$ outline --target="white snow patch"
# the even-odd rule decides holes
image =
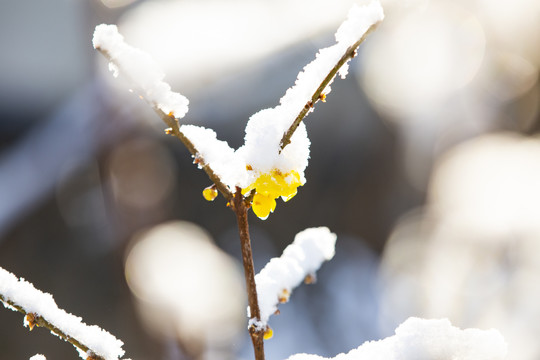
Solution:
[[[106,51],[110,57],[110,61],[109,68],[115,77],[121,73],[127,77],[135,86],[136,91],[147,100],[166,114],[172,113],[176,118],[180,118],[184,117],[188,110],[189,99],[178,93],[171,91],[171,86],[163,81],[165,75],[150,55],[125,43],[123,37],[118,31],[116,25],[110,25],[103,24],[96,26],[93,38],[93,44],[94,48]]]
[[[280,154],[280,142],[284,134],[304,107],[311,101],[314,93],[350,46],[359,40],[370,27],[384,18],[383,10],[379,1],[374,1],[368,5],[360,7],[354,6],[350,11],[347,19],[339,28],[336,34],[337,43],[330,47],[321,49],[314,60],[304,67],[303,71],[299,73],[294,86],[288,89],[277,107],[263,110],[251,116],[246,128],[245,143],[239,151],[244,157],[247,164],[251,165],[257,173],[267,173],[276,168],[284,173],[295,170],[299,173],[303,182],[305,182],[304,171],[308,163],[310,143],[303,122],[299,126],[290,143]],[[343,79],[348,71],[348,66],[346,63],[339,73]]]
[[[191,141],[206,164],[210,165],[215,174],[218,175],[222,182],[234,191],[235,186],[244,187],[248,185],[247,178],[246,164],[241,157],[237,156],[234,150],[224,141],[218,140],[214,131],[206,128],[192,125],[183,125],[180,129],[189,140]]]
[[[281,257],[271,259],[267,264],[255,277],[262,325],[265,326],[270,316],[276,311],[280,296],[288,296],[292,291],[296,287],[309,275],[313,275],[320,267],[323,262],[332,258],[335,253],[335,244],[337,236],[326,227],[320,227],[318,228],[310,228],[298,233],[295,237],[295,241],[285,249]]]
[[[260,321],[255,318],[250,318],[248,322],[248,328],[249,330],[252,326],[256,331],[264,331],[266,328],[266,324],[261,321]]]
[[[300,72],[294,86],[287,90],[277,107],[262,110],[251,116],[246,127],[244,145],[235,151],[225,142],[218,139],[212,130],[191,126],[182,126],[181,130],[195,145],[205,164],[209,165],[225,184],[232,189],[236,186],[244,188],[251,184],[262,174],[277,170],[285,174],[294,170],[298,173],[302,184],[306,182],[304,171],[308,164],[310,143],[304,123],[300,123],[291,139],[291,143],[280,152],[281,139],[303,108],[308,105],[314,93],[350,46],[357,42],[372,25],[382,20],[384,16],[380,1],[374,1],[367,6],[351,8],[347,19],[339,28],[336,34],[337,44],[320,50],[315,59]],[[124,73],[143,91],[147,99],[166,113],[172,112],[176,118],[184,116],[188,109],[188,100],[180,94],[172,92],[169,85],[163,82],[164,75],[149,55],[125,43],[116,26],[103,24],[96,27],[93,40],[94,47],[102,49],[108,52],[112,60],[110,67],[113,74]],[[344,77],[348,72],[346,63],[339,74]],[[248,164],[253,171],[247,171]],[[329,84],[325,91],[330,92]]]
[[[350,352],[337,355],[331,360],[502,360],[506,358],[507,351],[507,345],[501,334],[495,329],[488,330],[470,329],[462,330],[451,325],[450,321],[446,319],[434,319],[430,320],[417,318],[409,318],[395,330],[395,335],[378,341],[367,342]],[[317,355],[297,354],[288,358],[288,360],[330,360]]]
[[[41,354],[37,354],[33,356],[28,360],[46,360],[46,357],[43,355]]]

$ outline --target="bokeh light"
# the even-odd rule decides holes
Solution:
[[[177,176],[172,158],[165,148],[159,143],[146,138],[140,139],[135,138],[126,142],[115,148],[109,157],[107,172],[110,178],[113,195],[118,205],[128,210],[142,212],[151,211],[166,205],[176,182]]]
[[[399,121],[417,121],[423,119],[422,115],[440,106],[457,90],[468,84],[476,74],[483,59],[485,48],[485,37],[483,29],[476,16],[457,2],[432,2],[420,10],[410,11],[403,16],[395,17],[390,13],[388,22],[384,23],[377,35],[377,40],[368,43],[363,66],[363,83],[368,95],[376,107],[385,114]]]
[[[540,354],[540,347],[533,339],[538,330],[537,324],[540,320],[540,288],[538,278],[540,271],[540,204],[540,139],[520,136],[510,133],[500,133],[480,137],[458,146],[447,153],[438,162],[432,178],[427,206],[404,217],[396,226],[386,246],[382,261],[382,279],[384,291],[383,309],[384,319],[390,324],[410,314],[429,318],[448,317],[463,326],[485,328],[494,327],[500,330],[510,345],[509,359],[536,359]]]
[[[149,52],[163,68],[167,76],[167,81],[181,85],[183,89],[192,91],[251,64],[287,47],[336,27],[346,15],[353,1],[345,0],[330,4],[323,0],[299,0],[294,2],[279,0],[270,2],[238,0],[226,1],[207,0],[203,1],[149,1],[143,2],[122,17],[119,22],[120,29],[130,44]]]
[[[157,337],[174,338],[179,340],[192,356],[201,356],[206,351],[215,351],[222,348],[230,352],[233,343],[239,340],[239,336],[245,328],[245,309],[241,274],[238,264],[213,244],[212,240],[206,232],[193,223],[178,221],[160,225],[136,235],[126,258],[125,271],[127,282],[137,300],[139,314],[148,331]]]
[[[490,242],[499,237],[503,239],[525,233],[540,230],[540,167],[540,141],[536,139],[527,139],[515,134],[508,133],[481,137],[458,147],[441,158],[434,176],[430,190],[431,204],[436,212],[440,212],[449,223],[457,225],[470,234],[480,233],[479,241],[486,237]]]

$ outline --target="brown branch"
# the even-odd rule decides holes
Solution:
[[[292,136],[301,122],[306,116],[311,109],[312,109],[316,102],[320,100],[324,90],[333,80],[340,68],[348,61],[356,55],[356,51],[359,46],[367,37],[370,33],[376,29],[380,22],[378,22],[370,26],[360,39],[347,49],[345,53],[324,79],[316,90],[309,101],[305,105],[283,136],[280,142],[280,153],[291,141]]]
[[[151,102],[147,101],[152,108],[168,127],[166,131],[167,133],[176,137],[180,140],[196,160],[194,162],[199,165],[206,173],[210,179],[216,186],[218,190],[229,202],[233,199],[233,194],[229,188],[223,183],[219,177],[208,164],[204,162],[204,160],[194,145],[185,135],[181,130],[181,127],[177,120],[174,116],[165,113],[157,107],[157,105]],[[115,62],[107,51],[99,47],[95,48],[110,62]],[[145,96],[142,97],[146,100]]]
[[[46,328],[51,332],[66,341],[70,343],[77,348],[86,353],[90,354],[88,358],[94,360],[106,360],[102,357],[97,355],[94,351],[84,344],[78,340],[66,334],[44,318],[38,314],[29,313],[21,306],[6,298],[0,293],[0,301],[4,302],[24,315],[31,318],[30,325],[30,331],[35,326]]]
[[[172,116],[166,114],[161,110],[157,108],[154,104],[150,104],[153,109],[166,124],[168,127],[167,132],[179,139],[193,156],[195,160],[194,160],[206,173],[210,179],[216,186],[218,190],[230,203],[234,195],[227,186],[223,183],[219,177],[208,164],[205,163],[204,160],[198,152],[195,146],[181,130],[177,120]]]
[[[237,186],[232,208],[236,215],[240,237],[242,257],[248,297],[248,302],[250,310],[250,318],[260,321],[260,310],[258,302],[258,297],[256,288],[254,267],[252,253],[247,214],[248,207],[241,193],[241,189]],[[255,360],[265,360],[264,349],[264,330],[254,326],[250,326],[249,331],[253,344],[255,356]]]

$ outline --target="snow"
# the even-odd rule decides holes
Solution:
[[[361,7],[355,4],[349,11],[347,20],[339,27],[335,35],[336,41],[341,44],[345,44],[349,46],[353,44],[361,38],[370,26],[384,19],[384,13],[381,5],[379,1],[373,1],[369,4]]]
[[[211,167],[224,183],[232,189],[236,186],[244,188],[253,183],[259,176],[277,170],[285,174],[294,171],[298,172],[302,185],[306,182],[304,171],[308,164],[310,143],[304,123],[300,123],[289,143],[281,152],[280,145],[282,137],[305,106],[310,102],[313,95],[350,46],[357,42],[372,25],[382,20],[384,16],[382,8],[378,1],[374,1],[368,5],[360,7],[356,6],[351,9],[347,19],[339,28],[336,34],[337,43],[330,47],[320,50],[315,59],[300,72],[294,86],[287,90],[277,107],[262,110],[251,116],[245,130],[245,144],[235,151],[225,142],[218,140],[212,130],[190,126],[182,126],[181,131],[193,142],[205,164]],[[125,43],[116,26],[103,24],[96,27],[93,40],[94,48],[107,52],[111,59],[110,68],[113,74],[123,73],[134,82],[137,87],[150,102],[166,113],[172,112],[177,119],[183,117],[188,109],[188,100],[180,94],[172,92],[169,85],[163,82],[164,75],[149,55]],[[339,72],[343,78],[348,72],[346,63]],[[325,93],[330,92],[330,87],[326,86]]]
[[[241,157],[237,156],[234,150],[224,141],[218,140],[214,131],[206,128],[192,125],[184,125],[180,127],[183,134],[191,141],[197,150],[200,157],[204,159],[204,163],[209,164],[216,175],[218,175],[223,183],[233,189],[238,185],[242,187],[247,185],[247,177],[246,164]]]
[[[248,330],[249,328],[253,328],[257,331],[264,331],[266,328],[266,323],[263,322],[254,318],[250,318],[248,322]],[[248,315],[249,317],[249,314]]]
[[[41,354],[37,354],[33,356],[28,360],[46,360],[46,357],[43,355]]]
[[[340,26],[336,34],[337,43],[330,47],[321,49],[314,60],[304,67],[303,71],[299,73],[294,86],[288,89],[277,107],[263,110],[251,116],[246,129],[244,146],[239,150],[245,157],[245,161],[260,173],[267,173],[273,169],[277,169],[285,173],[295,169],[304,181],[304,171],[308,164],[310,142],[302,122],[288,145],[280,155],[280,142],[284,134],[304,107],[311,101],[313,95],[326,77],[336,65],[347,49],[359,40],[370,27],[384,18],[383,10],[379,1],[374,1],[363,7],[354,6],[350,11],[347,20]],[[343,78],[347,73],[347,63],[339,73]],[[326,86],[325,93],[330,92],[330,87]]]
[[[107,360],[116,360],[124,354],[124,350],[122,348],[123,342],[99,327],[94,325],[90,326],[84,323],[81,318],[68,313],[58,307],[52,295],[38,290],[30,283],[21,278],[17,280],[16,276],[0,267],[0,292],[5,298],[20,306],[28,313],[34,313],[42,317],[60,330],[65,334],[73,337],[99,355],[103,357]],[[85,358],[84,353],[80,351],[81,358]]]
[[[287,90],[277,107],[262,110],[251,116],[245,130],[245,143],[232,155],[231,151],[226,149],[223,144],[212,139],[201,153],[210,151],[216,153],[222,149],[226,155],[213,157],[218,161],[211,160],[203,156],[205,161],[211,168],[234,169],[248,166],[254,170],[244,174],[245,170],[236,173],[236,177],[230,170],[225,172],[215,171],[218,175],[226,178],[225,183],[237,185],[244,188],[262,174],[269,173],[273,170],[278,170],[285,174],[293,170],[298,173],[302,184],[306,182],[304,172],[308,164],[310,143],[304,122],[300,123],[291,139],[291,143],[280,152],[280,145],[282,137],[302,110],[308,103],[320,85],[349,47],[359,40],[370,27],[384,18],[382,7],[377,0],[366,6],[352,8],[346,21],[341,25],[336,34],[337,45],[320,50],[315,59],[300,72],[294,86]],[[343,77],[348,73],[346,63],[339,74]],[[210,150],[211,144],[216,144],[216,150]],[[329,85],[325,91],[330,92]]]
[[[493,329],[489,330],[469,329],[462,330],[451,325],[449,319],[433,319],[429,320],[417,318],[409,318],[395,330],[395,335],[378,341],[367,342],[346,354],[342,353],[331,359],[334,360],[501,360],[506,358],[507,350],[507,345],[503,337],[498,331]],[[297,354],[288,358],[288,360],[321,360],[328,359],[317,355]]]
[[[171,114],[178,118],[184,117],[188,110],[189,100],[181,94],[171,91],[171,86],[163,81],[165,75],[151,56],[144,52],[127,44],[115,25],[110,25],[103,24],[96,26],[93,38],[93,47],[107,53],[110,58],[109,68],[115,77],[121,73],[127,77],[135,86],[135,90],[148,101],[166,114]]]
[[[255,277],[261,316],[260,322],[255,323],[258,327],[265,327],[269,318],[276,310],[281,296],[282,302],[287,300],[290,293],[296,287],[309,275],[313,276],[324,261],[329,260],[335,255],[335,244],[337,236],[326,227],[320,227],[318,228],[310,228],[298,233],[295,238],[294,242],[285,249],[281,257],[271,259],[267,264]]]
[[[304,123],[300,124],[291,139],[291,143],[280,153],[279,145],[283,136],[298,114],[303,106],[299,108],[296,114],[282,114],[282,109],[278,106],[277,108],[262,110],[251,117],[246,127],[245,144],[237,150],[237,154],[242,157],[244,162],[250,165],[253,170],[253,180],[261,174],[268,173],[275,169],[279,170],[283,173],[288,173],[294,169],[300,175],[302,184],[306,182],[304,172],[308,164],[310,141],[308,137],[306,127]],[[277,122],[281,120],[281,125]]]

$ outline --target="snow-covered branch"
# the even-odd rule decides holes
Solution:
[[[306,183],[304,172],[308,164],[310,143],[303,120],[308,113],[312,111],[315,103],[320,100],[324,101],[330,90],[330,85],[338,72],[343,78],[348,72],[348,62],[356,53],[357,48],[372,30],[374,30],[384,17],[383,9],[379,1],[375,0],[368,5],[360,7],[354,6],[350,11],[347,19],[339,28],[336,34],[337,44],[320,50],[315,59],[300,72],[294,86],[290,88],[280,100],[280,104],[273,108],[261,110],[250,117],[245,132],[245,144],[236,151],[247,165],[250,180],[248,188],[256,191],[253,201],[253,212],[262,219],[266,219],[276,206],[275,198],[281,197],[286,201],[296,194],[296,188]],[[282,186],[284,177],[288,177],[287,186]]]
[[[304,171],[308,163],[310,142],[302,119],[310,112],[317,101],[324,100],[336,75],[346,76],[349,60],[355,55],[357,47],[384,17],[382,8],[378,0],[374,0],[370,5],[352,8],[347,19],[336,32],[337,43],[331,47],[320,50],[315,60],[306,66],[298,76],[295,85],[286,92],[277,107],[260,111],[250,118],[246,127],[245,144],[236,151],[225,142],[219,140],[213,130],[191,125],[180,125],[178,121],[187,111],[187,100],[179,94],[171,92],[170,86],[163,82],[164,77],[147,54],[126,44],[114,25],[99,25],[95,30],[93,45],[109,60],[111,71],[125,75],[169,127],[166,132],[179,138],[195,158],[195,163],[205,170],[220,192],[226,197],[237,216],[249,304],[249,329],[257,360],[264,360],[264,346],[263,337],[269,329],[267,322],[280,302],[286,302],[293,289],[303,281],[314,281],[316,272],[323,262],[334,257],[336,236],[326,228],[312,228],[297,234],[294,243],[287,247],[281,257],[272,259],[258,275],[254,275],[247,217],[247,210],[251,207],[259,218],[266,219],[276,206],[276,199],[280,197],[286,202],[297,194],[297,188],[305,183]],[[202,193],[207,200],[213,200],[217,194],[212,186]]]
[[[335,244],[337,236],[326,227],[305,229],[297,234],[293,243],[286,247],[281,257],[271,259],[268,263],[255,277],[261,315],[260,319],[250,319],[251,325],[257,327],[266,328],[269,317],[276,312],[278,304],[287,301],[294,288],[304,281],[312,283],[315,279],[315,272],[319,269],[323,262],[332,259],[335,253]]]
[[[348,72],[348,62],[354,57],[359,46],[384,18],[384,14],[380,1],[374,1],[369,4],[361,7],[354,5],[349,12],[347,20],[339,27],[335,35],[337,43],[330,47],[321,49],[317,55],[315,60],[308,64],[298,76],[295,85],[287,91],[285,95],[280,101],[280,106],[284,108],[288,119],[296,118],[284,133],[279,144],[281,152],[291,141],[292,136],[302,121],[313,108],[314,104],[320,100],[325,101],[326,95],[331,91],[330,86],[338,72],[343,80]]]
[[[123,342],[106,331],[95,325],[86,325],[81,318],[71,314],[59,308],[51,294],[42,292],[23,279],[19,279],[14,275],[0,267],[0,300],[6,308],[25,314],[24,324],[32,330],[34,326],[47,328],[54,334],[74,345],[83,359],[89,358],[107,360],[117,360],[125,353],[122,348]]]
[[[308,164],[310,142],[302,119],[310,112],[317,101],[325,98],[330,89],[330,84],[338,73],[343,77],[347,74],[348,62],[355,55],[357,47],[384,17],[382,5],[375,0],[367,6],[354,6],[350,11],[347,19],[339,28],[336,34],[336,45],[320,50],[315,59],[300,72],[294,86],[287,91],[276,108],[262,110],[250,117],[245,130],[245,144],[236,151],[225,142],[218,140],[213,130],[191,125],[180,125],[177,119],[186,115],[188,101],[182,95],[172,92],[169,85],[163,82],[164,75],[149,55],[127,44],[114,25],[100,25],[96,27],[93,44],[110,62],[109,67],[116,74],[123,74],[151,105],[168,127],[167,132],[179,138],[190,151],[198,165],[206,172],[218,189],[231,202],[235,187],[240,187],[257,216],[264,220],[275,209],[278,196],[287,201],[295,195],[298,187],[306,182],[304,171]]]
[[[330,85],[338,72],[343,79],[348,71],[348,61],[355,56],[357,48],[365,39],[369,33],[375,29],[384,17],[383,9],[379,1],[373,1],[365,6],[353,6],[349,12],[347,20],[340,26],[335,35],[337,43],[330,47],[321,49],[314,60],[304,67],[303,71],[299,73],[294,86],[287,90],[286,94],[280,99],[280,103],[277,107],[260,111],[252,116],[246,128],[245,144],[246,162],[261,172],[268,172],[273,166],[285,173],[293,169],[302,174],[307,162],[309,151],[303,149],[309,146],[305,130],[302,121],[307,114],[312,111],[315,103],[320,100],[325,100],[326,96],[330,91]],[[272,161],[262,161],[269,158],[268,153],[278,158]],[[293,136],[300,127],[302,133]],[[286,149],[287,145],[295,149]]]
[[[93,38],[93,44],[94,48],[107,55],[109,62],[109,68],[116,78],[121,72],[132,84],[135,88],[132,90],[138,93],[150,103],[165,113],[178,119],[184,117],[188,110],[188,106],[189,102],[187,98],[179,93],[172,91],[170,85],[163,81],[165,75],[150,55],[125,43],[123,36],[119,33],[116,25],[111,25],[101,24],[96,27]]]
[[[167,133],[179,138],[195,159],[195,163],[206,172],[210,179],[227,200],[231,200],[233,195],[229,187],[222,180],[219,173],[215,172],[210,163],[206,160],[190,138],[182,131],[178,119],[184,117],[188,110],[189,100],[180,94],[172,91],[170,85],[163,81],[164,74],[149,54],[127,44],[115,25],[100,24],[96,27],[93,38],[93,45],[109,62],[109,67],[115,77],[121,74],[131,83],[137,93],[147,101],[168,127]]]
[[[446,319],[437,319],[429,320],[417,318],[409,318],[396,329],[395,335],[379,341],[367,342],[357,348],[330,359],[316,355],[298,354],[291,356],[286,360],[436,360],[502,360],[506,358],[507,351],[507,345],[503,337],[498,331],[493,329],[489,330],[469,329],[462,330],[451,325],[450,321]]]

